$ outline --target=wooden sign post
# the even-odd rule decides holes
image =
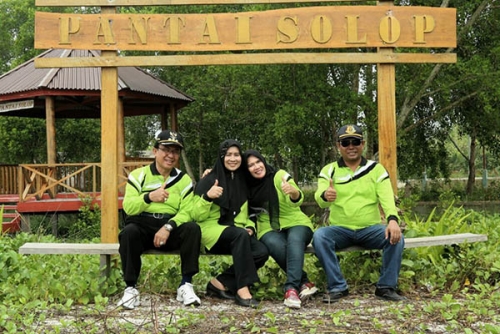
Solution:
[[[101,117],[102,135],[102,200],[101,237],[103,243],[116,242],[118,233],[118,126],[119,114],[117,76],[117,68],[121,66],[188,66],[250,64],[344,63],[377,64],[378,80],[378,120],[380,161],[389,171],[393,188],[397,191],[396,114],[395,99],[395,63],[456,63],[456,55],[449,53],[404,53],[395,51],[404,48],[456,48],[456,10],[449,8],[394,6],[394,0],[377,0],[377,5],[292,7],[295,2],[311,3],[317,0],[62,0],[36,0],[36,6],[101,6],[101,14],[75,14],[35,12],[35,48],[86,49],[102,50],[101,58],[37,58],[34,65],[41,68],[60,67],[102,67]],[[235,13],[159,14],[116,14],[116,7],[129,6],[252,4],[291,3],[290,7],[273,10]],[[203,54],[155,56],[120,57],[115,53],[119,50],[203,52]],[[285,52],[289,50],[312,49],[337,49],[376,48],[378,52],[344,53]],[[341,2],[344,0],[327,0],[323,2]],[[267,54],[265,50],[282,50]],[[367,2],[364,0],[351,0],[350,2]]]
[[[377,64],[377,91],[378,113],[379,155],[379,160],[389,172],[390,177],[394,193],[397,194],[397,183],[398,179],[397,170],[397,155],[396,112],[395,89],[396,82],[395,75],[395,63]],[[394,48],[386,47],[380,47],[378,50],[380,54],[390,55],[394,55]],[[379,6],[386,7],[393,5],[393,1],[379,1]]]
[[[117,67],[111,67],[107,68],[101,68],[101,174],[101,242],[106,243],[113,243],[117,242],[118,230],[118,175],[119,171],[118,146],[118,132],[119,126],[118,107],[118,71]],[[101,56],[105,59],[111,59],[116,58],[116,51],[102,51]],[[115,7],[107,7],[102,9],[102,14],[112,14],[116,12]]]

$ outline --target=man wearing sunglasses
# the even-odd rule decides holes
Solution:
[[[364,141],[362,130],[356,125],[344,125],[337,131],[337,147],[341,155],[340,159],[327,165],[322,169],[318,178],[318,188],[315,194],[315,200],[321,208],[329,208],[329,226],[321,227],[314,233],[313,242],[315,252],[325,271],[327,278],[327,290],[323,298],[323,302],[332,303],[348,295],[348,285],[342,274],[337,256],[335,251],[351,246],[361,246],[367,249],[379,249],[383,250],[382,261],[382,266],[379,279],[376,285],[375,297],[390,301],[400,301],[406,299],[396,292],[397,285],[402,259],[402,254],[404,247],[404,239],[398,223],[399,219],[394,199],[394,195],[388,173],[382,165],[374,161],[368,160],[362,156]],[[382,222],[380,206],[387,218],[387,223]]]

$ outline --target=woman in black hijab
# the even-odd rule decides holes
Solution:
[[[249,289],[251,285],[259,281],[257,270],[264,265],[268,258],[267,248],[255,238],[255,223],[248,218],[248,193],[242,163],[241,144],[235,140],[226,140],[220,145],[218,158],[211,172],[199,181],[195,189],[195,197],[191,215],[198,223],[202,231],[202,243],[209,253],[232,255],[233,263],[230,267],[207,284],[207,295],[212,295],[225,299],[235,299],[237,304],[249,307],[257,307],[258,303],[252,296]]]
[[[284,170],[275,170],[257,150],[247,150],[244,154],[244,164],[246,168],[249,188],[249,201],[250,211],[257,216],[257,236],[267,247],[271,256],[287,275],[287,279],[284,285],[284,305],[290,308],[301,308],[301,300],[309,297],[317,292],[315,285],[309,281],[307,274],[303,269],[304,261],[304,251],[311,241],[313,234],[313,226],[309,217],[302,212],[300,206],[304,199],[302,192],[291,177],[289,173]]]

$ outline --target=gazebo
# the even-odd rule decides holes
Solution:
[[[40,118],[45,118],[47,138],[47,164],[24,164],[17,166],[0,166],[0,196],[4,197],[0,204],[17,202],[16,210],[20,212],[56,212],[53,210],[65,210],[57,198],[58,192],[68,192],[78,196],[88,193],[99,193],[100,163],[58,164],[56,160],[56,141],[55,118],[101,118],[101,67],[35,69],[34,60],[38,58],[99,57],[101,53],[90,50],[63,50],[59,49],[47,51],[0,76],[0,116],[10,116]],[[118,71],[118,160],[122,168],[122,176],[126,177],[128,171],[144,164],[144,162],[127,162],[125,154],[124,118],[130,116],[160,114],[162,128],[178,129],[177,112],[194,100],[171,85],[153,76],[145,70],[138,67],[120,67]],[[42,199],[50,200],[51,205],[41,207]],[[82,205],[77,203],[65,209],[69,211]],[[39,205],[35,208],[36,201]]]

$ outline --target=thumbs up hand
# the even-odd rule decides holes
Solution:
[[[334,187],[333,179],[330,179],[330,183],[329,187],[325,190],[324,195],[325,200],[329,202],[334,202],[337,196],[337,193]]]
[[[285,194],[290,196],[292,200],[296,200],[298,199],[300,195],[299,191],[288,182],[286,176],[283,176],[282,179],[281,188],[282,190]]]
[[[207,193],[207,196],[212,199],[215,199],[221,197],[223,193],[223,188],[218,185],[218,180],[216,179],[213,186],[210,189]]]
[[[165,189],[167,185],[168,179],[161,187],[149,193],[149,197],[152,202],[165,202],[167,201],[169,196],[169,192]]]

